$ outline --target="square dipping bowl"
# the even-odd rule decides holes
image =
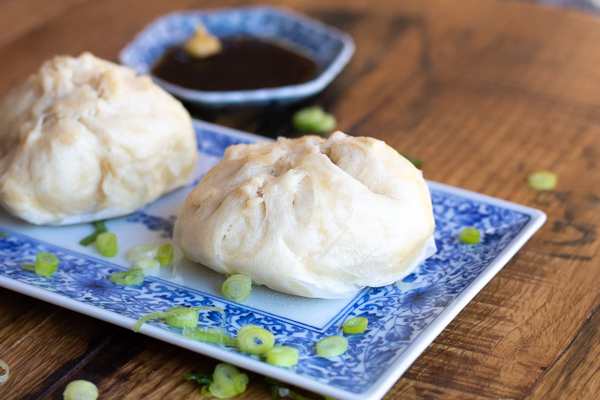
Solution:
[[[170,93],[183,100],[210,108],[225,108],[241,106],[282,106],[296,102],[316,94],[321,91],[335,78],[348,62],[354,53],[355,47],[353,40],[349,35],[333,27],[285,8],[275,7],[242,7],[209,11],[175,12],[156,19],[142,31],[120,52],[119,57],[121,63],[134,69],[138,74],[151,75],[154,81]],[[200,23],[204,24],[210,33],[222,39],[230,37],[248,37],[260,39],[276,44],[312,59],[317,65],[317,73],[313,79],[301,84],[252,90],[228,91],[203,91],[187,88],[167,82],[152,75],[151,71],[154,66],[170,48],[182,44],[194,34],[195,28]]]

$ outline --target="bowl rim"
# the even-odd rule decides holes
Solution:
[[[270,101],[310,96],[325,88],[341,71],[350,60],[355,51],[355,43],[349,34],[323,22],[286,7],[280,6],[249,6],[220,8],[208,10],[195,10],[175,11],[159,16],[147,25],[120,51],[119,56],[120,63],[133,69],[139,74],[148,74],[155,82],[174,95],[185,100],[208,104],[214,104]],[[147,67],[147,72],[141,70],[139,64],[130,61],[130,56],[138,46],[139,42],[153,31],[160,22],[174,18],[201,15],[221,14],[240,12],[253,12],[267,11],[288,16],[304,25],[333,36],[340,40],[343,48],[330,64],[313,79],[305,83],[278,87],[249,90],[227,91],[204,91],[186,88],[175,84],[170,83],[151,74],[152,65]]]

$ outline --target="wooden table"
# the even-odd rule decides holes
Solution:
[[[340,129],[352,135],[367,135],[385,140],[391,146],[425,159],[424,177],[544,210],[549,221],[436,339],[388,393],[386,399],[592,398],[600,392],[600,275],[597,233],[600,214],[600,19],[594,16],[517,2],[488,0],[274,0],[350,32],[357,44],[356,54],[341,76],[310,104],[320,104],[337,116]],[[0,357],[11,366],[11,378],[0,386],[0,399],[61,398],[65,385],[73,379],[86,379],[97,383],[102,399],[200,399],[198,387],[180,378],[186,372],[212,369],[217,361],[82,315],[0,288]],[[56,53],[76,55],[86,50],[116,62],[118,52],[147,22],[171,10],[246,5],[256,1],[216,0],[4,0],[0,2],[0,97],[9,91]],[[194,110],[195,114],[214,122],[269,136],[289,133],[290,110],[246,110],[218,113]],[[560,176],[557,190],[538,194],[526,185],[527,174],[537,170],[552,170]],[[269,399],[268,387],[263,378],[251,373],[249,389],[239,399]]]

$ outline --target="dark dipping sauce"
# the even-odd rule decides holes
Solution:
[[[169,50],[152,69],[152,74],[160,79],[182,87],[204,91],[227,91],[250,90],[279,87],[304,83],[315,77],[317,70],[317,65],[313,60],[275,44],[250,38],[231,38],[222,40],[222,53],[204,59],[200,59],[189,56],[182,48],[178,47]]]

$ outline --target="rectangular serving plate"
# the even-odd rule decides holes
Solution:
[[[145,324],[139,332],[155,338],[280,380],[321,394],[344,400],[374,400],[382,398],[414,361],[448,324],[545,222],[546,215],[538,210],[438,183],[429,182],[436,221],[435,238],[438,252],[420,265],[417,271],[396,284],[378,288],[366,288],[350,299],[334,300],[308,299],[282,294],[256,285],[249,298],[241,305],[220,297],[220,284],[225,278],[211,270],[188,261],[176,253],[175,267],[163,267],[158,277],[148,277],[142,286],[126,287],[113,285],[107,278],[113,272],[130,268],[126,250],[138,244],[171,242],[174,220],[193,185],[171,193],[132,215],[106,222],[109,230],[117,234],[121,251],[117,258],[103,259],[92,246],[83,248],[77,243],[93,230],[90,224],[61,227],[32,226],[0,211],[0,230],[9,236],[0,239],[0,286],[130,329],[141,316],[177,305],[222,307],[227,313],[227,332],[234,337],[240,326],[251,323],[265,327],[274,333],[278,343],[297,347],[300,351],[300,363],[294,368],[278,368],[265,363],[257,357],[241,353],[235,348],[192,341],[182,336],[181,331],[158,321]],[[269,139],[200,121],[193,121],[198,137],[200,157],[195,173],[196,181],[220,159],[229,145]],[[323,337],[341,334],[341,325],[347,318],[361,316],[369,319],[369,327],[364,334],[348,335],[350,349],[342,356],[327,358],[315,356],[315,343]],[[47,278],[22,269],[22,263],[32,263],[38,251],[49,251],[59,256],[62,265],[52,278]],[[484,233],[478,245],[464,245],[458,240],[461,230],[471,225]],[[218,326],[221,322],[220,313],[210,312],[201,314],[200,324]]]

